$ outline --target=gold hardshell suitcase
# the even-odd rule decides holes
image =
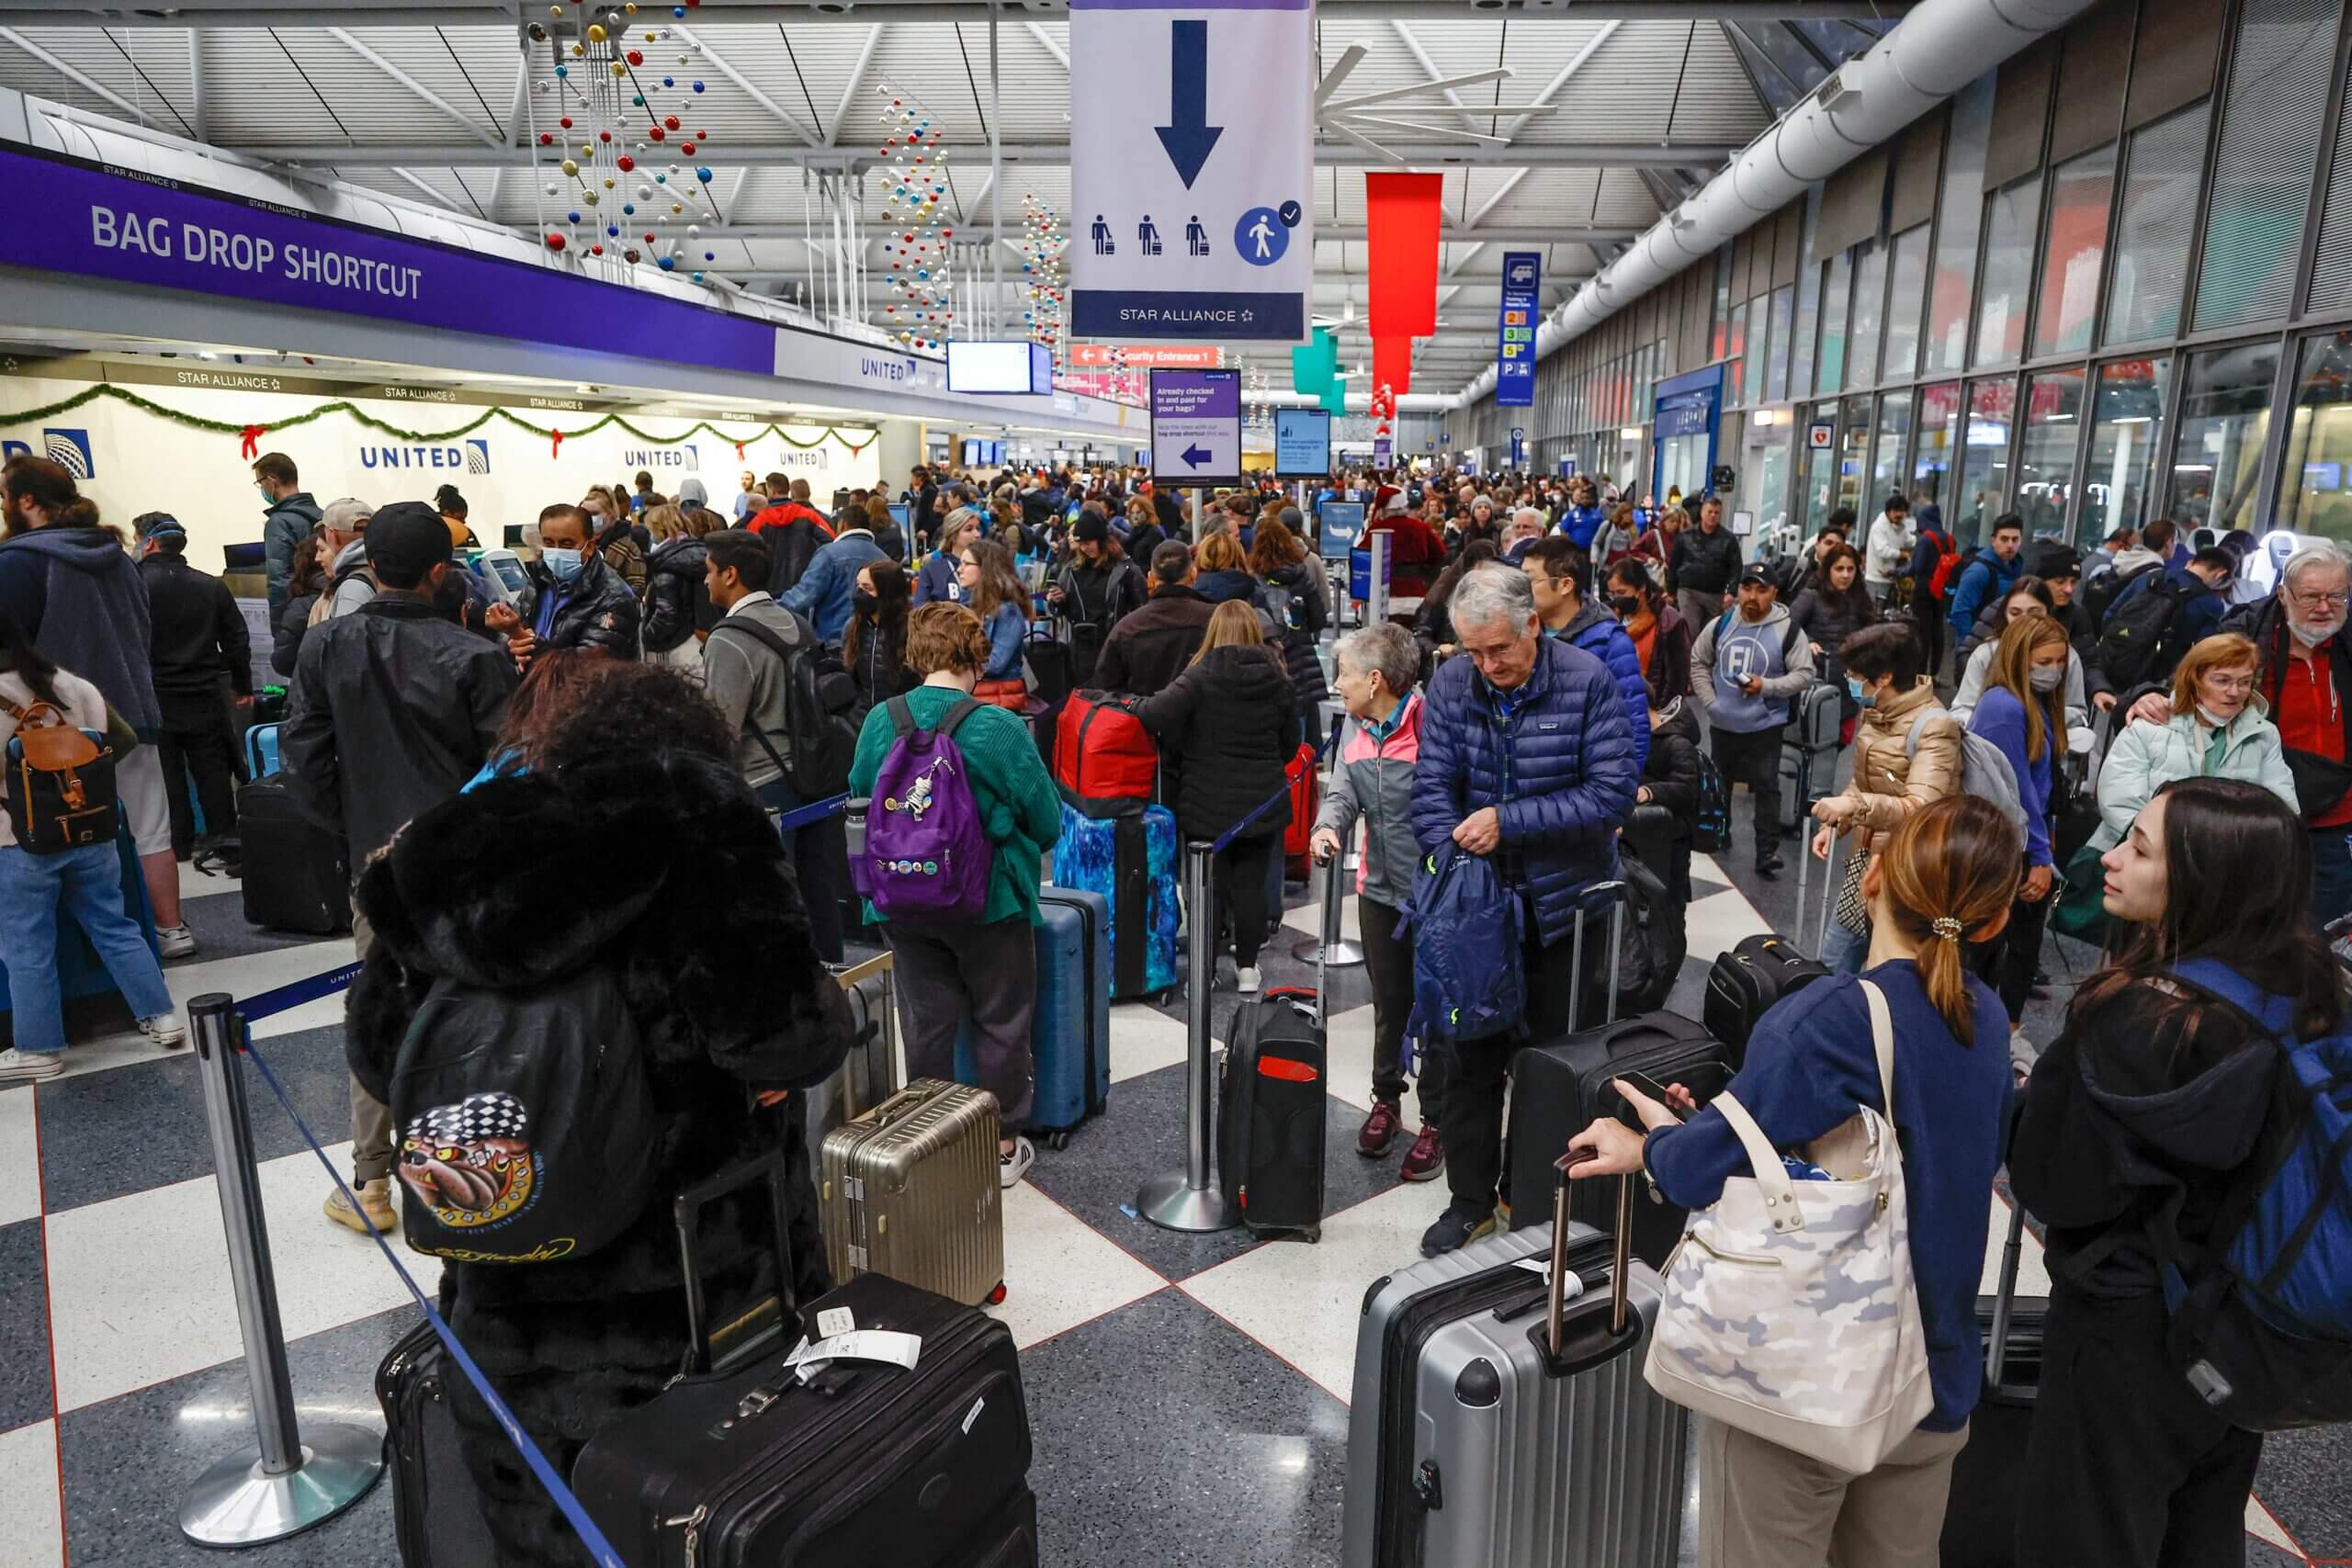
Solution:
[[[985,1091],[935,1079],[920,1079],[824,1136],[820,1158],[821,1225],[836,1286],[863,1273],[878,1273],[974,1306],[1001,1300],[1004,1273],[999,1169],[1000,1114],[995,1097]]]

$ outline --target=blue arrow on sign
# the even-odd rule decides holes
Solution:
[[[1180,456],[1188,468],[1196,468],[1210,460],[1214,454],[1194,445],[1187,447]]]
[[[1207,23],[1205,19],[1178,19],[1170,22],[1170,123],[1155,129],[1177,173],[1189,189],[1206,163],[1222,134],[1223,128],[1206,126]]]

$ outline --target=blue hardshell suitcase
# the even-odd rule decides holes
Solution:
[[[276,723],[254,725],[245,731],[244,752],[249,781],[261,779],[279,771],[280,764],[278,741],[280,726]]]
[[[1053,880],[1058,886],[1099,893],[1109,902],[1111,932],[1111,998],[1170,993],[1177,981],[1177,947],[1182,920],[1178,879],[1179,836],[1173,813],[1162,806],[1148,806],[1141,812],[1105,818],[1088,817],[1063,805],[1060,838],[1055,848]]]
[[[1036,996],[1033,1027],[1034,1088],[1030,1126],[1056,1149],[1066,1145],[1069,1133],[1104,1107],[1111,1077],[1108,1049],[1111,955],[1109,903],[1100,893],[1049,886],[1040,888],[1041,924],[1035,931]],[[956,1071],[960,1081],[977,1081],[968,1021],[958,1032]]]

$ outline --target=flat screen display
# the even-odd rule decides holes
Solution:
[[[947,345],[948,389],[952,393],[1012,395],[1047,394],[1051,391],[1051,359],[1045,345],[1025,341],[1012,342],[950,341]]]

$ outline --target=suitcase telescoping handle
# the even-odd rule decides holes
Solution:
[[[2004,1247],[1987,1346],[1986,1369],[1987,1386],[1997,1389],[2001,1384],[2006,1366],[2008,1333],[2014,1312],[2014,1301],[2020,1263],[2026,1213],[2011,1195],[2009,1224]]]
[[[743,1163],[677,1195],[673,1211],[678,1235],[689,1331],[688,1372],[708,1373],[718,1362],[717,1341],[746,1327],[759,1328],[742,1347],[730,1347],[730,1359],[763,1342],[769,1336],[759,1321],[771,1303],[763,1303],[730,1324],[712,1325],[699,1256],[702,1212],[712,1203],[759,1184],[766,1188],[770,1202],[777,1285],[773,1302],[775,1332],[781,1333],[795,1307],[786,1165],[783,1151],[776,1150]]]
[[[1585,973],[1584,944],[1587,908],[1596,897],[1607,897],[1611,907],[1610,946],[1608,955],[1607,1004],[1603,1025],[1615,1021],[1618,1003],[1619,963],[1623,949],[1623,927],[1629,885],[1621,879],[1590,884],[1579,896],[1574,917],[1572,938],[1569,1026],[1572,1032],[1584,1027],[1581,1012],[1581,989]]]
[[[1555,1189],[1546,1303],[1545,1341],[1554,1359],[1563,1357],[1570,1171],[1599,1156],[1595,1149],[1572,1150],[1554,1163],[1558,1180]],[[1627,1323],[1633,1194],[1633,1176],[1620,1178],[1611,1269],[1611,1337],[1623,1336]]]

